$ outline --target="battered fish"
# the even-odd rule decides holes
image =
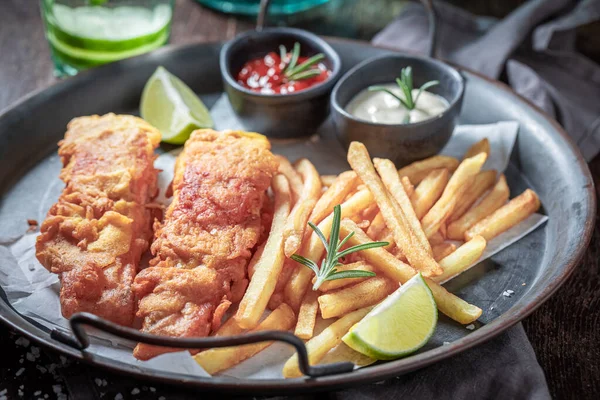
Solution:
[[[143,319],[143,332],[180,337],[204,337],[219,326],[222,317],[231,303],[240,301],[247,285],[246,268],[252,250],[261,235],[261,211],[272,176],[276,173],[278,164],[271,152],[269,143],[264,136],[252,133],[229,131],[197,130],[191,136],[177,160],[172,187],[174,198],[165,215],[164,222],[156,225],[155,240],[151,248],[154,257],[151,266],[137,274],[133,288],[139,300],[137,316]],[[144,360],[174,349],[138,344],[134,351],[134,356]]]
[[[49,211],[36,244],[36,257],[50,271],[59,275],[61,282],[60,300],[63,317],[68,318],[75,312],[86,311],[120,324],[130,326],[135,316],[135,298],[131,289],[141,255],[148,247],[152,234],[153,210],[147,206],[157,194],[157,170],[153,168],[154,151],[161,139],[160,132],[138,117],[109,114],[102,116],[79,117],[70,122],[64,140],[59,142],[59,153],[64,167],[60,175],[66,186],[57,202]]]

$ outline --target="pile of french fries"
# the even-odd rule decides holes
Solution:
[[[416,162],[398,170],[390,160],[371,158],[365,146],[353,141],[348,152],[348,161],[352,169],[335,176],[321,176],[309,160],[303,158],[292,165],[285,157],[279,157],[279,172],[272,180],[274,208],[271,230],[266,242],[258,247],[248,267],[249,285],[235,313],[214,335],[221,336],[272,329],[279,330],[293,330],[296,335],[305,340],[311,364],[319,364],[331,350],[340,347],[342,336],[377,304],[419,272],[424,276],[440,311],[460,324],[471,324],[483,311],[445,290],[441,285],[466,270],[480,258],[488,241],[520,222],[538,210],[540,202],[536,193],[528,189],[508,202],[510,194],[504,175],[497,176],[497,171],[481,171],[490,151],[489,141],[485,139],[471,147],[462,160],[440,155]],[[294,262],[289,257],[296,253],[320,264],[325,252],[324,244],[308,225],[309,221],[318,226],[325,236],[329,237],[333,221],[333,207],[341,203],[340,239],[354,232],[346,247],[377,241],[389,241],[389,246],[365,250],[349,255],[337,271],[358,270],[376,272],[376,277],[350,278],[327,281],[316,291],[312,290],[314,275],[312,270]],[[209,374],[215,374],[232,367],[268,347],[272,343],[259,343],[250,345],[205,350],[194,357]],[[296,354],[285,363],[283,377],[301,377]],[[335,321],[315,336],[315,323],[319,315]],[[273,310],[266,318],[262,319],[267,309]]]

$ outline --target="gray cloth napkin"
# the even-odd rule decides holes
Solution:
[[[579,147],[586,160],[590,161],[600,150],[600,66],[578,52],[575,46],[576,28],[600,19],[600,0],[531,0],[500,21],[490,18],[476,17],[462,10],[441,2],[436,2],[435,6],[438,16],[438,56],[481,73],[495,79],[504,78],[516,92],[528,99],[558,120]],[[410,3],[398,18],[374,38],[374,44],[405,50],[423,52],[428,48],[428,24],[427,13],[421,5]]]

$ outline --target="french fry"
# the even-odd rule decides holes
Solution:
[[[311,279],[313,273],[309,268],[299,265],[295,269],[284,290],[284,296],[286,303],[290,305],[294,310],[297,310],[305,294]],[[341,218],[351,217],[359,213],[371,204],[373,200],[372,194],[366,189],[355,194],[341,205]],[[312,260],[320,260],[325,250],[323,244],[317,235],[313,233],[308,241],[305,241],[300,255]],[[333,213],[320,222],[318,227],[327,238],[330,234],[333,221]]]
[[[273,310],[274,310],[284,303],[284,296],[282,292],[280,291],[274,291],[274,292],[271,296],[267,305],[268,309]]]
[[[402,177],[401,178],[401,182],[404,188],[406,193],[409,198],[414,194],[415,187],[414,186],[411,182],[409,178],[410,177],[404,176]]]
[[[361,214],[362,219],[365,220],[369,221],[369,227],[370,225],[370,221],[372,221],[379,212],[379,210],[376,203],[373,203],[367,207]]]
[[[541,204],[537,195],[532,189],[527,189],[520,195],[514,198],[491,214],[468,229],[465,234],[465,240],[470,240],[479,234],[488,241],[519,223],[537,211]]]
[[[262,256],[266,242],[258,246],[255,252],[249,262],[247,269],[249,278],[253,278],[252,277],[254,273],[256,264],[260,259]]]
[[[218,336],[216,337],[225,336],[231,336],[243,333],[244,331],[237,323],[234,318],[229,318],[226,322],[222,324],[219,328],[212,336]]]
[[[296,267],[296,263],[292,259],[286,258],[283,265],[282,269],[277,281],[274,292],[271,297],[268,304],[268,308],[272,310],[276,309],[284,301],[284,296],[283,292],[285,287]]]
[[[430,279],[425,277],[425,279],[433,295],[439,310],[452,319],[462,324],[469,324],[476,320],[482,313],[481,309],[468,303],[456,296],[448,292],[442,287]],[[387,251],[382,248],[374,248],[361,251],[361,256],[378,271],[395,281],[404,284],[418,272],[410,266],[399,260]],[[345,219],[341,222],[340,231],[340,237],[344,237],[354,231],[354,235],[346,242],[352,246],[371,242],[371,239],[350,220]]]
[[[337,176],[318,200],[311,213],[309,221],[316,225],[333,212],[333,209],[336,205],[341,204],[346,196],[355,189],[359,181],[355,171],[346,171]],[[308,235],[313,231],[306,230],[304,240],[306,240]]]
[[[428,253],[432,254],[430,243],[424,233],[420,222],[416,215],[409,198],[402,184],[394,164],[390,160],[375,158],[373,162],[385,186],[401,208],[399,215],[404,215],[404,221],[413,234],[417,239],[420,244]]]
[[[309,220],[316,225],[320,223],[323,219],[332,213],[335,206],[341,203],[348,194],[355,189],[359,180],[356,174],[352,171],[346,171],[335,177],[329,188],[322,195],[318,200],[310,215]],[[306,229],[304,233],[303,243],[308,241],[312,233],[312,230]],[[303,276],[295,278],[296,282],[299,280],[303,281],[305,277],[310,271],[299,273]],[[294,262],[290,260],[294,267],[290,271],[290,275],[285,277],[287,284],[296,266]],[[299,298],[296,295],[292,300],[293,305],[296,309]]]
[[[439,261],[447,256],[456,250],[456,245],[452,243],[447,242],[443,242],[438,244],[432,246],[432,247],[434,258],[439,264]]]
[[[472,265],[481,257],[486,247],[486,240],[481,236],[475,236],[475,237],[462,245],[458,249],[442,259],[439,263],[444,271],[444,273],[433,278],[434,281],[440,283],[444,283],[468,269]]]
[[[437,245],[444,242],[445,240],[442,234],[439,231],[437,232],[429,238],[429,241],[432,246]]]
[[[402,215],[402,211],[400,207],[394,207],[394,201],[388,195],[386,188],[376,172],[366,148],[361,142],[352,142],[349,148],[348,155],[348,160],[351,166],[363,182],[369,189],[375,199],[387,225],[391,230],[395,240],[396,244],[407,258],[410,264],[422,272],[424,276],[433,276],[441,273],[442,271],[431,255],[422,245],[413,233],[408,224],[405,220],[406,216]]]
[[[426,214],[441,196],[448,182],[450,173],[448,169],[437,169],[431,171],[420,183],[415,190],[411,200],[416,215],[419,220]]]
[[[386,225],[383,216],[380,211],[374,218],[371,223],[367,231],[368,236],[372,238],[374,240],[378,240],[378,239],[381,235],[382,232],[386,229]]]
[[[489,157],[490,152],[490,148],[489,139],[485,138],[471,146],[467,151],[464,156],[463,159],[469,158],[475,156],[480,153],[484,153]]]
[[[483,198],[479,203],[475,205],[459,218],[448,226],[448,237],[453,240],[464,240],[464,234],[468,229],[495,211],[506,203],[510,195],[510,192],[504,175],[501,175],[497,182],[490,192],[486,195]]]
[[[422,219],[421,221],[425,235],[429,238],[439,230],[441,226],[451,214],[459,198],[469,187],[474,179],[475,175],[479,172],[487,157],[485,153],[479,153],[479,155],[463,160],[450,179],[440,198]]]
[[[387,246],[381,247],[388,251],[393,250],[391,249],[396,249],[396,247],[393,236],[386,227],[386,231],[382,232],[383,234],[379,236],[383,239],[377,239],[377,241],[381,241],[389,243],[388,244]]]
[[[321,180],[322,186],[326,187],[330,187],[337,178],[339,176],[333,175],[321,175]]]
[[[319,306],[323,319],[327,319],[344,315],[351,311],[376,304],[393,292],[399,285],[386,277],[380,276],[376,276],[356,284],[330,293],[324,294],[318,297]]]
[[[320,364],[327,364],[339,362],[351,362],[355,365],[361,367],[366,366],[372,364],[377,361],[354,350],[348,346],[344,342],[340,342],[339,344],[329,351],[319,363]]]
[[[460,162],[455,158],[441,155],[438,155],[419,161],[414,162],[411,164],[402,168],[398,172],[401,177],[406,176],[408,177],[413,185],[417,185],[433,170],[442,168],[447,169],[451,172],[454,172],[457,168]]]
[[[315,365],[321,361],[329,351],[340,343],[343,336],[347,333],[350,328],[368,314],[372,307],[369,307],[354,311],[348,314],[334,322],[326,328],[319,334],[310,339],[306,344],[309,362],[311,365]],[[283,375],[286,379],[303,376],[298,365],[298,357],[295,353],[285,364],[283,368]]]
[[[245,329],[251,329],[257,326],[260,318],[265,310],[274,290],[284,262],[283,245],[283,231],[290,212],[291,196],[289,184],[285,176],[278,174],[272,179],[272,186],[275,196],[275,202],[273,220],[270,233],[261,256],[254,268],[254,273],[245,294],[239,305],[237,312],[234,317],[239,326]]]
[[[328,292],[337,289],[366,280],[369,277],[361,277],[357,278],[348,278],[332,280],[323,282],[319,288],[320,292]],[[368,264],[363,261],[360,261],[352,263],[343,265],[336,267],[337,271],[340,272],[351,270],[355,270],[364,271],[374,272],[374,269]],[[316,276],[312,281],[314,283],[316,280]]]
[[[298,318],[295,329],[295,335],[305,340],[312,338],[313,334],[319,307],[317,299],[318,295],[316,291],[309,290],[305,296],[301,304],[298,315]]]
[[[199,353],[194,356],[195,361],[208,373],[213,375],[230,368],[251,357],[271,345],[274,342],[262,342],[258,343],[232,347],[214,348]],[[287,304],[282,304],[254,329],[250,332],[256,332],[270,330],[277,330],[286,331],[292,328],[295,321],[295,316],[293,311]]]
[[[310,215],[317,201],[321,195],[322,188],[319,174],[313,164],[306,159],[301,159],[296,164],[296,169],[303,179],[303,186],[301,195],[291,211],[286,224],[283,235],[284,239],[284,252],[287,258],[296,252],[300,248]]]
[[[444,240],[448,239],[447,238],[447,226],[446,222],[443,222],[440,226],[439,231],[438,231]]]
[[[293,260],[289,259],[286,259],[284,263],[283,269],[277,284],[276,289],[277,291],[281,290],[282,291],[290,278],[296,266],[296,264]]]
[[[493,187],[496,180],[497,171],[493,170],[481,171],[475,177],[472,185],[463,194],[458,201],[451,215],[447,221],[450,223],[459,218],[486,192]]]
[[[275,155],[275,157],[279,163],[278,173],[283,174],[288,180],[292,194],[292,204],[295,204],[302,194],[303,186],[302,178],[286,157],[279,155]]]

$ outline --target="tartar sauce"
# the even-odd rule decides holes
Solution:
[[[418,122],[432,118],[444,112],[449,106],[448,102],[441,96],[425,91],[422,92],[417,101],[416,106],[413,110],[409,110],[405,107],[395,98],[386,92],[380,91],[369,91],[368,88],[362,91],[351,100],[346,108],[349,113],[356,117],[373,123],[390,124],[396,124],[413,123]],[[402,91],[395,82],[387,84],[377,85],[384,87],[401,98],[405,99]],[[413,89],[412,94],[414,99],[418,92],[418,89]]]

